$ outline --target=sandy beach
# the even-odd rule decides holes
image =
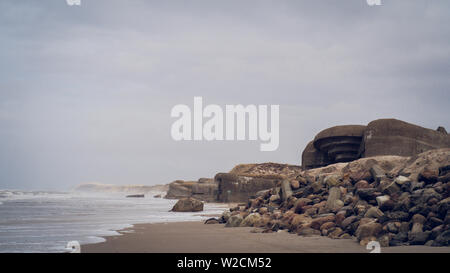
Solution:
[[[151,224],[138,224],[130,228],[119,231],[121,235],[105,237],[106,241],[102,243],[83,245],[81,251],[85,253],[210,253],[368,253],[371,252],[351,239],[344,239],[336,240],[321,236],[309,237],[303,237],[285,232],[266,234],[249,232],[254,228],[226,228],[221,224],[206,225],[198,221],[195,222],[159,223]],[[405,246],[397,247],[381,248],[381,253],[450,253],[450,247]]]

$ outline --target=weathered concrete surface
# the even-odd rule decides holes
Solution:
[[[222,202],[246,202],[250,198],[256,196],[257,192],[275,187],[280,180],[281,179],[265,178],[243,176],[230,173],[219,173],[215,176],[215,180],[218,185],[218,196],[217,201]]]
[[[312,141],[308,143],[302,154],[302,167],[305,169],[310,169],[317,168],[331,164],[335,163],[329,159],[328,158],[327,154],[320,151],[314,147],[314,142]]]
[[[366,157],[382,155],[412,156],[429,150],[443,148],[450,148],[450,135],[445,133],[425,128],[399,120],[393,119],[381,119],[373,121],[368,124],[363,136],[364,148],[361,152],[361,157]]]
[[[240,164],[236,166],[228,173],[218,173],[215,177],[215,181],[218,186],[218,196],[217,201],[222,202],[247,202],[249,198],[255,197],[259,191],[270,189],[276,186],[284,180],[296,177],[302,170],[301,166],[268,162],[269,163],[253,164]]]
[[[413,156],[429,150],[444,148],[450,148],[450,136],[442,126],[436,130],[428,129],[402,121],[394,119],[381,119],[370,122],[367,126],[355,125],[337,126],[326,129],[320,132],[312,142],[308,143],[302,154],[302,169],[308,169],[317,168],[340,162],[347,162],[362,158],[385,155],[406,156]]]
[[[317,134],[313,142],[316,149],[324,153],[330,161],[334,163],[341,162],[346,162],[354,160],[358,158],[359,151],[364,131],[366,127],[361,125],[345,125],[343,126],[337,126],[326,129]]]
[[[213,179],[201,178],[197,181],[189,181],[177,180],[169,184],[169,188],[165,197],[165,198],[170,199],[176,199],[192,197],[202,201],[213,202],[217,200],[218,185]]]

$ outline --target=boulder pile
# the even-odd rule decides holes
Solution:
[[[256,227],[262,232],[267,233],[284,230],[303,236],[320,235],[335,239],[355,237],[361,245],[365,245],[370,241],[378,241],[383,247],[405,245],[450,246],[450,149],[439,149],[430,151],[411,157],[389,156],[380,156],[360,159],[349,163],[340,163],[321,168],[302,171],[297,177],[282,180],[274,188],[258,192],[257,197],[250,199],[245,203],[224,212],[218,222],[226,223],[225,227]]]

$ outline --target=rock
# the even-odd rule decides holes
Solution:
[[[379,207],[383,206],[385,203],[386,202],[390,200],[390,196],[388,195],[382,195],[384,196],[380,196],[376,197],[376,200]]]
[[[427,203],[431,200],[429,199],[434,199],[438,200],[438,201],[442,199],[442,195],[438,193],[432,188],[428,188],[423,190],[421,197],[417,200],[417,202],[422,203]]]
[[[400,189],[395,181],[393,182],[391,182],[386,186],[382,188],[382,192],[389,195],[392,195],[400,191]]]
[[[290,209],[295,207],[295,203],[296,204],[298,199],[296,197],[292,196],[291,196],[284,202],[283,206],[287,209]]]
[[[427,231],[428,232],[415,232],[417,233],[410,232],[408,235],[408,239],[410,244],[413,245],[424,245],[427,241],[429,237],[431,232]]]
[[[413,225],[411,231],[411,233],[416,233],[423,232],[423,226],[426,220],[427,219],[423,216],[419,214],[415,214],[412,218],[412,221]]]
[[[296,230],[300,227],[302,226],[306,226],[310,224],[312,220],[312,218],[304,214],[295,214],[291,221],[291,225],[290,229],[292,230]]]
[[[221,222],[226,223],[231,216],[231,212],[229,211],[224,211],[222,214],[221,218]]]
[[[393,209],[395,205],[395,202],[392,200],[388,200],[386,201],[380,206],[379,207],[381,211],[389,211]]]
[[[443,224],[445,224],[443,223],[445,222],[440,219],[436,217],[430,217],[428,220],[428,224],[429,224],[431,228],[433,228],[437,226],[439,226]]]
[[[443,218],[447,215],[447,213],[450,209],[450,197],[447,198],[442,200],[438,203],[438,212],[442,219]]]
[[[341,180],[341,176],[339,175],[328,175],[330,176],[326,176],[324,180],[324,183],[330,188],[339,186],[342,182]]]
[[[339,188],[337,187],[332,187],[329,191],[329,195],[327,200],[326,207],[331,211],[336,211],[343,207],[344,203],[340,200],[341,196],[341,192]],[[337,202],[340,201],[342,202]]]
[[[225,227],[239,227],[242,221],[243,221],[243,217],[239,214],[235,215],[234,215],[229,218],[225,225]]]
[[[291,188],[295,190],[299,188],[300,186],[300,185],[299,181],[295,180],[291,180],[290,182]]]
[[[383,235],[377,238],[377,240],[380,244],[381,247],[389,247],[390,240],[389,235],[385,234],[386,235]]]
[[[433,246],[450,246],[450,229],[447,230],[443,232],[439,235],[438,235],[434,241]]]
[[[408,233],[409,229],[409,225],[410,226],[408,222],[402,222],[400,223],[399,232],[404,233]]]
[[[408,213],[401,211],[388,211],[384,214],[386,215],[388,219],[398,221],[408,221],[409,219],[409,213]]]
[[[348,205],[354,201],[354,198],[352,194],[347,194],[344,196],[343,203],[344,201],[344,205]]]
[[[318,230],[317,230],[307,227],[303,228],[300,228],[297,232],[298,235],[301,236],[306,236],[306,237],[310,236],[314,236],[321,235],[321,232]]]
[[[319,182],[315,182],[311,184],[311,188],[314,194],[315,193],[320,193],[318,192],[322,191],[322,184]]]
[[[373,237],[377,237],[380,232],[381,232],[382,228],[381,224],[374,222],[370,222],[365,224],[360,224],[355,234],[358,240],[360,241],[367,238]]]
[[[143,198],[146,196],[143,194],[134,194],[130,195],[126,195],[127,198]]]
[[[363,200],[371,200],[376,198],[377,197],[376,193],[376,189],[372,188],[364,188],[356,191],[356,194]]]
[[[410,195],[407,193],[403,193],[399,198],[397,202],[394,206],[394,210],[404,211],[406,212],[407,210],[408,212],[411,207],[411,202]]]
[[[336,220],[335,218],[336,224],[336,225],[341,226],[343,221],[344,221],[347,213],[346,211],[341,211],[343,210],[339,211],[336,215]]]
[[[268,190],[262,190],[257,192],[255,196],[258,197],[263,197],[265,199],[269,198],[271,194],[271,189],[266,189]]]
[[[297,213],[304,213],[305,210],[303,208],[308,205],[312,204],[312,200],[307,198],[300,198],[296,200],[294,207],[294,212]]]
[[[332,228],[336,227],[336,224],[333,222],[327,222],[323,224],[320,227],[320,229],[321,231],[325,229],[328,230],[332,229]]]
[[[261,218],[260,223],[259,221],[259,226],[262,227],[268,227],[270,222],[272,219],[271,217],[267,215],[263,215]]]
[[[280,196],[282,201],[285,201],[293,194],[290,183],[289,181],[285,179],[281,183],[281,187]]]
[[[320,229],[321,225],[327,222],[334,222],[335,220],[335,216],[334,214],[330,214],[330,215],[323,216],[313,219],[313,221],[311,223],[311,228],[318,230]]]
[[[203,202],[193,198],[182,198],[176,203],[172,209],[172,211],[177,212],[194,212],[203,211]]]
[[[277,193],[276,195],[272,195],[269,199],[270,202],[275,203],[277,204],[281,202],[281,199],[279,195]]]
[[[349,233],[345,233],[341,235],[340,238],[341,239],[351,239],[352,238],[351,235],[347,234]]]
[[[379,218],[385,214],[382,211],[376,207],[372,207],[368,209],[365,214],[364,217],[369,218]]]
[[[446,149],[441,149],[431,150],[414,156],[410,158],[405,166],[404,165],[401,171],[401,174],[407,176],[414,181],[423,181],[427,183],[431,182],[435,179],[436,171],[442,166],[448,165],[449,159],[450,149]],[[447,138],[450,138],[450,135],[447,135]]]
[[[339,227],[335,228],[332,232],[331,231],[328,235],[329,238],[336,239],[340,238],[340,236],[345,232],[340,228]]]
[[[395,178],[394,182],[398,185],[401,186],[405,184],[406,183],[411,182],[411,181],[408,177],[402,176],[397,176],[399,177]]]
[[[370,168],[370,172],[374,181],[379,183],[383,177],[384,178],[386,175],[386,174],[385,170],[378,165],[375,165]]]
[[[365,180],[361,180],[359,181],[355,184],[355,188],[358,190],[359,189],[371,188],[370,187],[369,183]]]
[[[410,186],[410,190],[408,191],[413,192],[415,191],[423,188],[424,186],[424,182],[421,182],[413,181]]]
[[[218,219],[214,218],[210,218],[208,219],[203,223],[206,224],[219,224],[220,222]]]
[[[400,222],[390,222],[386,224],[387,231],[391,233],[394,233],[395,234],[399,232],[400,224]]]
[[[450,182],[450,173],[447,173],[447,174],[440,176],[439,175],[438,181],[443,182],[441,183],[446,183]]]
[[[404,232],[399,232],[398,234],[394,235],[392,239],[390,241],[389,245],[392,246],[400,246],[404,244],[408,239],[408,234]]]
[[[268,208],[266,207],[262,207],[258,209],[258,212],[262,215],[268,213]]]
[[[263,233],[264,229],[258,228],[254,228],[250,230],[250,233]]]
[[[243,219],[243,220],[240,224],[241,227],[251,227],[258,226],[259,223],[261,219],[261,215],[258,213],[252,213]]]
[[[431,168],[430,166],[426,166],[419,174],[418,179],[419,181],[423,181],[426,183],[436,183],[439,175],[439,169],[437,168]]]

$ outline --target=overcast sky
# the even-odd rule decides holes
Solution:
[[[0,5],[0,189],[48,189],[67,190],[80,183],[94,181],[113,184],[162,184],[178,179],[188,180],[214,176],[218,172],[228,171],[236,164],[268,161],[301,165],[302,148],[321,130],[334,125],[367,123],[377,118],[395,118],[433,129],[441,125],[450,128],[450,1],[382,0],[383,6],[369,7],[365,0],[331,1],[310,0],[306,1],[225,0],[143,1],[81,0],[81,6],[68,6],[65,1],[1,0]],[[193,106],[193,96],[202,96],[205,104],[280,104],[280,146],[276,152],[259,152],[259,141],[223,142],[174,142],[170,135],[170,128],[175,119],[170,117],[171,108],[179,103]]]

